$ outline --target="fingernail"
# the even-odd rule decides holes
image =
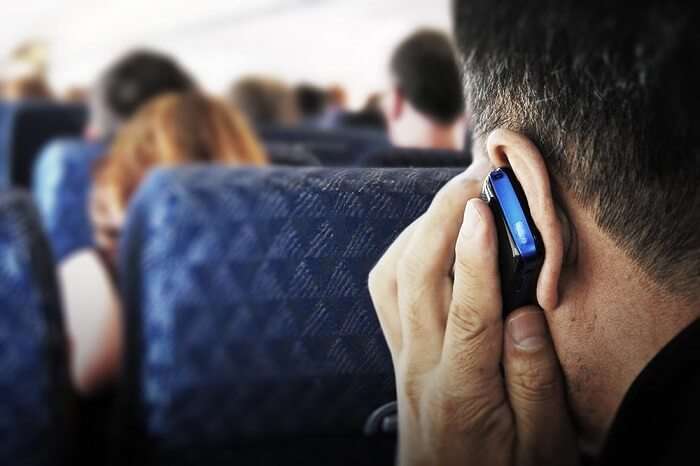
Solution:
[[[519,348],[526,351],[533,351],[538,350],[543,347],[546,342],[546,326],[543,313],[539,311],[527,311],[520,314],[509,321],[508,330],[515,345]]]
[[[470,237],[474,232],[481,221],[481,216],[476,207],[475,203],[478,202],[475,198],[468,201],[465,211],[462,231],[466,233]]]

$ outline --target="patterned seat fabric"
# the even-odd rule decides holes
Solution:
[[[87,205],[91,182],[91,171],[94,164],[102,155],[105,149],[104,144],[73,139],[63,139],[52,142],[42,150],[34,169],[33,184],[33,193],[57,261],[59,262],[72,253],[82,248],[93,246],[93,236],[88,214]]]
[[[460,167],[465,168],[471,164],[471,155],[468,151],[433,150],[406,148],[392,148],[388,149],[370,152],[362,160],[358,162],[358,166],[371,167],[413,167],[418,168],[422,167],[426,168],[433,167]]]
[[[64,464],[68,450],[69,418],[69,387],[66,354],[66,338],[63,332],[59,298],[50,251],[41,233],[38,217],[27,194],[5,193],[0,196],[0,311],[0,416],[0,464],[49,465]]]
[[[128,350],[122,399],[124,418],[121,429],[133,434],[121,444],[122,453],[131,448],[132,461],[141,462],[146,451],[161,464],[247,464],[248,453],[253,464],[391,464],[394,439],[373,441],[362,437],[363,424],[374,410],[395,398],[392,365],[366,286],[369,271],[396,236],[426,209],[437,190],[460,170],[295,168],[231,169],[192,167],[156,172],[136,195],[121,247],[122,290],[126,300]]]
[[[384,134],[375,131],[342,129],[321,129],[306,127],[304,128],[262,128],[257,131],[265,143],[280,143],[301,145],[316,156],[324,166],[348,167],[357,165],[358,161],[365,157],[368,152],[390,147],[389,141]]]
[[[0,141],[0,187],[15,186],[30,187],[34,162],[40,150],[45,144],[53,139],[61,137],[76,137],[82,132],[86,118],[86,112],[84,107],[80,106],[38,102],[26,102],[9,106],[5,111],[9,112],[2,117]]]

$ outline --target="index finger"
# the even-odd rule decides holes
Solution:
[[[468,202],[456,247],[455,274],[452,301],[449,312],[443,350],[443,369],[454,389],[467,395],[470,390],[481,393],[486,387],[495,388],[495,383],[503,388],[500,367],[502,348],[502,311],[500,281],[498,270],[498,259],[497,236],[493,216],[487,204],[479,199],[473,199]]]
[[[464,212],[464,208],[469,198],[479,195],[481,182],[473,178],[467,171],[449,181],[437,194],[426,212],[415,225],[415,229],[400,261],[397,275],[399,312],[404,347],[407,352],[414,355],[413,360],[422,360],[431,365],[440,358],[449,304],[451,300],[452,285],[451,274],[454,261],[455,246]]]

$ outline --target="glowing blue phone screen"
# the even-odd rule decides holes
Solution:
[[[523,209],[509,177],[506,173],[500,170],[496,170],[489,175],[494,192],[503,212],[507,226],[514,241],[520,253],[523,258],[528,258],[536,256],[537,252],[534,237],[527,220]]]

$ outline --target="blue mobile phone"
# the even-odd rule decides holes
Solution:
[[[501,167],[490,172],[485,181],[482,190],[482,198],[486,201],[493,212],[498,234],[499,258],[504,317],[512,311],[522,306],[536,303],[536,285],[544,257],[544,247],[538,230],[532,220],[526,198],[521,186],[510,167]]]

